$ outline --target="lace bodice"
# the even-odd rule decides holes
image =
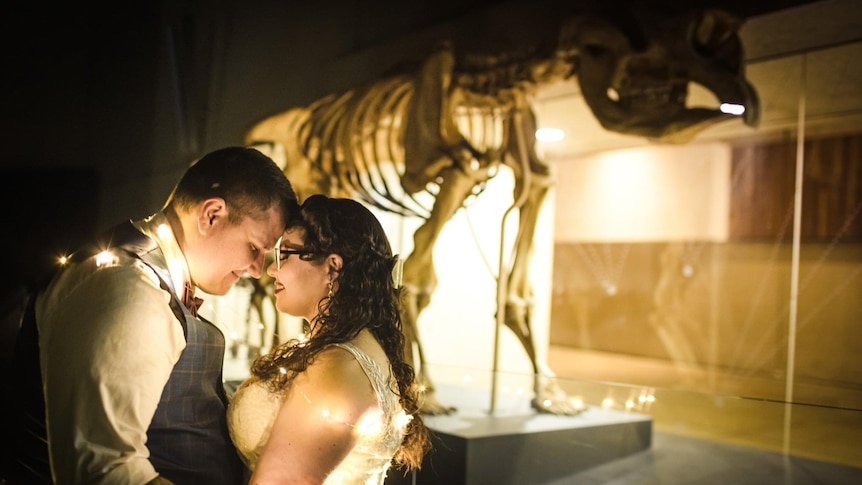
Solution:
[[[406,421],[397,396],[390,390],[396,388],[394,381],[390,382],[390,373],[384,371],[363,351],[351,343],[334,344],[349,351],[358,361],[368,377],[376,394],[380,410],[379,420],[369,423],[363,423],[359,442],[345,459],[326,480],[326,484],[349,484],[366,485],[383,484],[393,457],[403,438]],[[228,410],[228,422],[230,433],[236,447],[249,469],[254,469],[270,433],[285,392],[274,393],[263,383],[251,377],[239,387],[231,400]]]

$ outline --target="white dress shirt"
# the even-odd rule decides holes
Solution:
[[[108,258],[91,258],[63,270],[37,302],[41,370],[45,392],[49,447],[55,482],[62,483],[144,484],[158,475],[148,459],[149,453],[146,444],[147,430],[169,377],[185,346],[183,331],[169,304],[171,295],[163,290],[153,269],[124,251],[113,251]],[[156,240],[164,256],[169,280],[180,292],[189,278],[185,259],[163,213],[159,213],[145,220],[134,222],[135,226]]]

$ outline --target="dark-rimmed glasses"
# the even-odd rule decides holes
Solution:
[[[310,255],[311,257],[314,253],[312,251],[295,249],[281,249],[281,241],[280,241],[275,245],[274,250],[275,261],[277,269],[280,269],[282,262],[288,259],[290,255],[297,255],[300,259],[307,260]]]

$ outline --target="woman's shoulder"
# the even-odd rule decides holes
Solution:
[[[306,379],[319,385],[343,386],[347,383],[352,383],[357,380],[367,380],[363,367],[349,344],[333,344],[319,352],[303,374]],[[300,380],[303,375],[297,376]]]
[[[331,412],[345,416],[351,416],[355,419],[371,409],[377,408],[378,402],[373,388],[366,373],[361,365],[349,351],[339,346],[330,346],[319,353],[303,373],[297,375],[291,386],[291,393],[298,392],[310,402],[329,403],[327,407]],[[351,418],[344,418],[348,423]]]

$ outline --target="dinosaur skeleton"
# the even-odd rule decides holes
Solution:
[[[689,82],[700,83],[720,101],[744,107],[743,122],[755,126],[759,111],[756,93],[744,78],[742,48],[737,33],[742,21],[723,11],[707,10],[665,17],[637,13],[637,22],[622,22],[585,12],[562,24],[553,51],[457,58],[452,45],[445,45],[429,56],[418,70],[398,73],[317,101],[307,107],[291,109],[258,122],[246,135],[247,144],[275,143],[285,150],[287,175],[302,200],[313,192],[360,199],[383,210],[425,219],[414,235],[414,248],[403,265],[404,301],[403,320],[408,360],[416,353],[417,381],[425,387],[424,413],[436,414],[454,411],[434,398],[434,388],[425,367],[417,320],[437,285],[431,250],[442,228],[470,196],[478,194],[502,163],[512,168],[515,181],[514,200],[520,200],[518,227],[509,274],[498,276],[505,285],[505,303],[498,304],[498,320],[515,333],[531,361],[535,375],[533,407],[539,412],[574,414],[580,411],[561,389],[551,369],[537,358],[531,319],[532,292],[526,275],[538,212],[552,182],[551,169],[535,152],[536,118],[530,106],[531,95],[540,87],[576,77],[587,105],[606,130],[662,141],[684,143],[709,125],[733,118],[718,109],[686,106]]]

